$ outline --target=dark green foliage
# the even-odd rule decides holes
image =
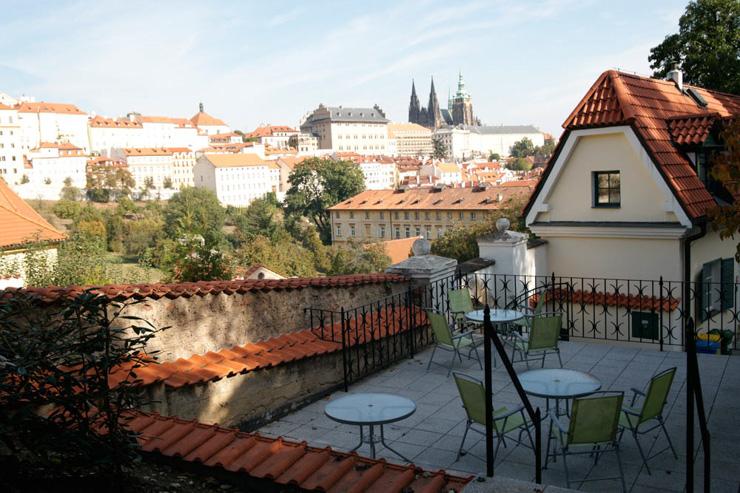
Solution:
[[[208,248],[222,243],[224,239],[224,234],[222,229],[226,215],[226,211],[221,205],[215,193],[207,189],[190,187],[182,190],[174,195],[164,208],[164,213],[165,232],[168,238],[175,240],[188,236],[202,236]]]
[[[448,150],[446,146],[440,138],[436,137],[433,140],[433,150],[432,157],[439,160],[446,159],[448,154]]]
[[[511,170],[518,171],[529,171],[532,167],[532,163],[526,159],[522,157],[518,157],[511,160],[506,163],[505,167]]]
[[[0,465],[4,472],[3,482],[25,484],[31,492],[34,484],[47,484],[51,481],[72,478],[78,481],[94,479],[106,490],[122,480],[124,471],[137,457],[136,439],[124,428],[128,411],[142,405],[140,392],[136,385],[136,369],[155,356],[151,350],[144,354],[145,345],[159,331],[145,320],[124,314],[128,305],[88,292],[54,305],[43,305],[31,295],[17,291],[0,302],[0,415]],[[120,382],[113,388],[112,381]]]
[[[520,141],[515,142],[510,149],[510,156],[517,158],[522,158],[535,155],[535,147],[533,142],[527,137],[523,137]]]
[[[285,205],[286,214],[306,217],[315,224],[323,241],[328,244],[331,239],[331,226],[328,208],[361,192],[365,189],[364,176],[359,167],[350,161],[316,158],[311,158],[305,160],[296,166],[289,178],[290,187],[286,194]]]
[[[655,77],[664,78],[677,64],[681,67],[685,82],[709,89],[740,95],[740,2],[736,0],[694,0],[689,3],[679,22],[679,33],[667,35],[663,42],[650,50],[649,60]]]

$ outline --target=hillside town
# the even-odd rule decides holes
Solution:
[[[454,493],[611,491],[625,493],[740,492],[740,436],[735,425],[740,397],[740,0],[672,0],[672,9],[635,3],[467,2],[396,2],[357,6],[322,1],[294,6],[156,2],[146,8],[82,1],[60,3],[50,18],[42,6],[14,5],[0,25],[18,40],[17,55],[0,64],[0,412],[0,485],[3,492],[311,492]],[[57,22],[61,17],[76,19],[77,27]]]

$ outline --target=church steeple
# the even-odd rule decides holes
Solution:
[[[428,106],[427,105],[428,113],[428,119],[429,117],[428,126],[431,128],[436,129],[442,126],[442,122],[441,111],[435,89],[433,77],[431,79],[431,85]]]
[[[420,111],[420,105],[419,100],[416,93],[415,86],[413,79],[412,80],[412,88],[409,107],[409,114],[408,121],[411,123],[419,123]]]

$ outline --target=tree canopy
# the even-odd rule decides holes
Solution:
[[[328,208],[361,192],[365,189],[364,175],[359,167],[351,161],[320,158],[309,158],[298,164],[289,177],[290,187],[286,194],[285,203],[285,209],[287,213],[305,217],[312,221],[318,229],[322,240],[327,244],[331,238],[331,226]]]
[[[683,77],[685,82],[706,88],[740,95],[740,2],[736,0],[694,0],[689,3],[679,21],[679,32],[667,36],[661,43],[650,50],[649,59],[654,76],[662,78],[677,65],[683,70]]]
[[[207,247],[218,245],[224,240],[223,227],[226,213],[214,192],[205,188],[198,188],[188,187],[173,195],[163,210],[165,226],[165,232],[168,238],[176,240],[189,236],[201,236],[205,241]]]
[[[535,153],[535,146],[531,139],[527,137],[523,137],[522,139],[516,142],[511,146],[510,151],[510,156],[517,158],[522,158],[534,155]]]
[[[447,147],[441,139],[436,136],[433,140],[433,152],[432,157],[436,159],[447,159],[448,151]]]
[[[740,197],[740,120],[736,120],[722,132],[722,137],[725,144],[726,152],[718,155],[717,159],[712,164],[712,175],[715,179],[719,180],[729,193],[736,197]],[[740,200],[735,199],[732,203],[717,206],[709,213],[714,229],[719,231],[722,239],[735,238],[735,234],[740,235]],[[735,258],[740,263],[740,242],[737,243]]]

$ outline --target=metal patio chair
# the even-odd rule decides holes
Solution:
[[[663,412],[667,401],[667,397],[675,377],[676,367],[672,367],[657,374],[650,379],[646,392],[632,387],[633,396],[629,407],[624,408],[620,418],[621,431],[619,436],[620,440],[625,430],[629,430],[635,441],[648,474],[652,474],[647,461],[670,448],[676,460],[678,457],[664,423]],[[648,457],[646,456],[639,439],[639,435],[644,435],[659,428],[662,430],[668,442],[668,447],[664,448]],[[643,405],[639,409],[634,406],[641,396]]]
[[[459,447],[456,460],[466,453],[463,448],[469,430],[485,435],[485,390],[483,382],[464,373],[454,372],[454,377],[467,417],[466,428]],[[529,439],[529,446],[534,450],[534,442],[529,428],[530,424],[525,415],[523,406],[519,406],[510,410],[505,407],[495,408],[493,412],[494,419],[493,423],[495,436],[498,440],[494,452],[494,460],[499,448],[503,444],[506,448],[506,435],[518,430],[518,435],[516,439],[509,437],[509,439],[517,444],[528,445],[522,442],[522,434],[526,432]],[[475,427],[476,425],[483,427],[483,431]]]
[[[434,311],[427,310],[427,316],[436,340],[434,348],[427,367],[428,372],[433,362],[441,366],[448,366],[432,361],[437,350],[438,349],[454,353],[448,367],[448,378],[452,371],[455,361],[455,357],[459,358],[462,364],[462,356],[459,349],[468,349],[467,359],[471,359],[471,353],[475,353],[476,358],[482,370],[482,365],[479,353],[477,347],[477,342],[474,336],[474,331],[471,331],[453,334],[445,316]]]
[[[448,295],[449,303],[449,309],[454,318],[455,323],[459,330],[463,330],[468,327],[471,323],[465,318],[465,314],[475,310],[470,293],[469,288],[459,288],[461,289],[451,290]]]
[[[525,314],[524,318],[513,322],[513,325],[517,328],[519,333],[526,339],[531,328],[533,319],[541,314],[545,303],[545,293],[540,293],[534,309],[526,307],[521,310]]]
[[[530,331],[527,337],[516,332],[512,332],[510,342],[512,346],[512,363],[524,361],[529,369],[529,362],[539,359],[541,354],[542,367],[544,367],[545,359],[548,354],[557,354],[560,366],[562,368],[562,361],[558,344],[562,322],[562,318],[560,314],[547,313],[541,313],[532,319]],[[515,359],[518,353],[519,359]]]
[[[567,463],[567,456],[587,454],[591,456],[595,455],[594,464],[603,453],[615,452],[619,471],[619,477],[585,478],[575,482],[582,483],[589,481],[620,479],[623,491],[627,492],[620,454],[618,432],[624,392],[598,392],[589,396],[574,399],[570,419],[567,425],[563,422],[565,416],[557,417],[554,411],[550,411],[551,426],[548,441],[545,463],[546,468],[550,454],[550,444],[555,430],[554,436],[558,449],[552,453],[553,457],[558,455],[562,456],[567,486],[571,486],[570,474]]]

